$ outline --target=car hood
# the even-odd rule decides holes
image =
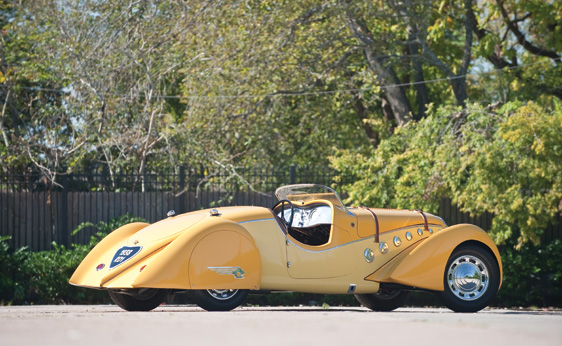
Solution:
[[[442,219],[429,213],[422,213],[417,211],[386,209],[364,208],[352,209],[358,218],[358,232],[360,237],[372,236],[375,222],[374,221],[373,213],[375,214],[379,225],[379,230],[380,234],[404,228],[415,226],[424,227],[426,219],[429,228],[444,228],[446,226]]]

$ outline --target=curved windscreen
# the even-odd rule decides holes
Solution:
[[[337,193],[332,189],[323,185],[311,184],[299,184],[295,185],[289,185],[281,187],[276,190],[275,194],[280,201],[286,199],[292,202],[298,203],[299,202],[306,202],[318,200],[328,200],[336,207],[346,212],[348,211]]]

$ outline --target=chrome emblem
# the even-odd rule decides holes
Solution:
[[[237,279],[243,279],[244,277],[245,272],[239,267],[209,267],[207,268],[221,275],[233,275]]]
[[[372,263],[374,260],[375,255],[373,250],[369,248],[366,248],[364,252],[364,256],[366,260],[368,263]]]

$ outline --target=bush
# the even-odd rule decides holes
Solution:
[[[72,286],[68,282],[73,272],[88,253],[100,240],[113,230],[128,223],[144,220],[126,215],[111,220],[107,223],[101,222],[96,224],[88,223],[81,224],[73,233],[76,233],[87,227],[94,227],[99,231],[90,238],[89,244],[83,245],[74,244],[69,248],[53,243],[53,249],[49,251],[31,252],[26,247],[13,251],[8,245],[8,237],[0,238],[0,261],[2,268],[0,274],[0,304],[48,304],[75,303],[92,304],[110,302],[106,292]]]
[[[504,280],[497,298],[497,304],[506,307],[519,306],[562,307],[562,241],[558,239],[546,245],[538,246],[527,244],[523,245],[519,251],[514,249],[512,243],[501,250],[504,273]]]
[[[0,267],[0,304],[8,304],[14,301],[22,301],[25,297],[25,287],[23,279],[21,264],[26,262],[29,255],[27,248],[22,248],[14,252],[9,246],[8,241],[12,238],[8,237],[0,237],[0,263],[2,264]]]
[[[393,208],[420,209],[436,213],[441,197],[447,197],[464,212],[477,216],[487,213],[493,215],[491,227],[488,231],[497,244],[501,244],[517,236],[518,246],[530,242],[538,246],[543,231],[556,220],[561,210],[560,203],[562,196],[562,153],[559,136],[562,131],[562,103],[557,101],[551,108],[529,102],[525,104],[511,102],[498,109],[477,104],[470,104],[463,110],[446,107],[429,108],[427,118],[397,128],[392,136],[384,140],[370,154],[362,155],[352,150],[340,153],[332,159],[332,166],[341,172],[341,177],[350,176],[355,178],[352,183],[341,186],[350,197],[345,201],[351,205],[364,205]]]
[[[107,296],[104,292],[86,289],[70,285],[68,281],[74,271],[90,250],[90,246],[73,246],[71,250],[53,243],[53,250],[36,252],[29,253],[27,259],[23,265],[23,277],[26,283],[25,297],[25,301],[29,303],[41,304],[82,303],[99,303],[108,301]]]

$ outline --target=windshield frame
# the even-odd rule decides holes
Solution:
[[[278,188],[275,192],[275,194],[279,201],[284,200],[288,200],[292,202],[305,202],[320,200],[328,200],[337,208],[347,213],[350,213],[336,191],[329,187],[318,184],[294,184],[292,185],[286,185]],[[334,196],[331,198],[325,198],[328,196]]]

